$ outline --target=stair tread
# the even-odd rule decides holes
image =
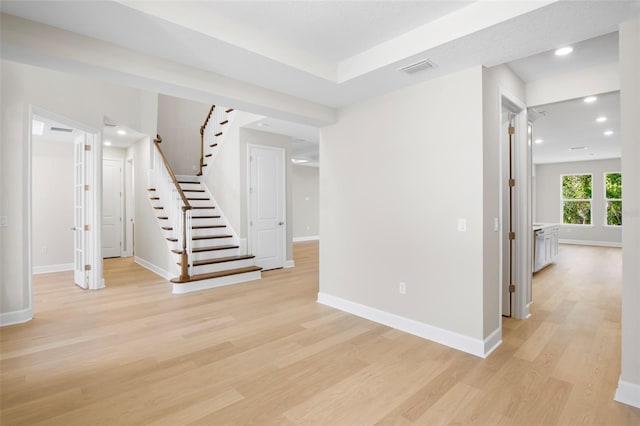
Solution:
[[[160,197],[150,197],[149,199],[154,201],[159,200],[160,200]]]
[[[161,227],[161,229],[168,231],[170,231],[174,229],[171,227]]]
[[[205,157],[210,157],[213,155],[211,154],[206,154]]]
[[[222,217],[219,215],[212,215],[208,216],[192,216],[192,219],[216,219]]]
[[[203,193],[206,191],[203,189],[183,189],[183,192],[194,192]]]
[[[235,261],[252,259],[256,257],[253,255],[239,255],[235,256],[231,256],[216,258],[200,260],[193,262],[193,266],[200,266],[221,263]],[[182,265],[179,261],[177,265]]]
[[[232,108],[230,108],[228,109],[224,112],[229,113],[235,110]]]
[[[158,217],[157,218],[157,219],[162,220],[166,220],[169,218],[165,216],[160,216]]]
[[[206,201],[211,199],[208,197],[187,197],[187,200],[202,201]]]
[[[199,225],[195,226],[192,226],[192,229],[205,229],[220,228],[224,228],[227,226],[225,225]]]
[[[224,132],[219,132],[213,135],[216,137],[221,136],[223,133]]]
[[[199,281],[209,279],[219,278],[227,276],[235,275],[244,273],[261,271],[263,268],[256,266],[249,267],[239,268],[204,274],[199,274],[191,276],[189,280],[181,282],[177,278],[171,280],[171,282],[178,283],[183,283],[188,282]]]
[[[158,210],[162,210],[165,208],[161,206],[156,206],[152,208],[154,208],[154,209]]]
[[[208,146],[212,147],[215,147],[219,144],[215,143]],[[209,155],[211,155],[210,153]]]
[[[147,191],[156,191],[156,188],[148,188]]]
[[[178,183],[181,184],[200,184],[200,182],[198,181],[180,181],[179,179]]]
[[[233,235],[227,234],[222,234],[220,235],[212,235],[200,236],[196,236],[192,237],[192,240],[196,241],[199,240],[212,239],[231,238],[233,237]]]
[[[224,125],[228,123],[228,120],[224,120],[218,124],[223,125]]]
[[[215,209],[215,206],[192,206],[192,209]]]

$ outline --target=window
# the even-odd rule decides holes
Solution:
[[[592,189],[592,174],[580,174],[578,175],[565,175],[561,176],[562,212],[564,224],[587,225],[591,225]]]
[[[606,225],[615,226],[622,226],[622,177],[621,173],[605,173],[605,192],[606,214]]]

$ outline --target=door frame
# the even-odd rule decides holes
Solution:
[[[135,249],[134,244],[134,229],[135,207],[135,162],[133,156],[127,156],[125,161],[124,186],[125,201],[124,206],[124,250],[121,251],[123,257],[129,257],[134,256]]]
[[[286,150],[284,147],[247,143],[246,148],[246,156],[247,178],[246,186],[247,202],[247,253],[252,253],[254,240],[253,235],[253,227],[251,226],[252,216],[251,177],[251,165],[252,153],[254,149],[267,149],[280,152],[282,159],[282,204],[281,206],[284,224],[283,229],[282,247],[283,259],[283,268],[287,267],[287,229],[288,225],[287,218],[287,195],[286,190],[287,186],[286,177]]]
[[[105,160],[118,162],[120,167],[120,185],[119,189],[120,193],[120,215],[121,219],[119,228],[120,232],[120,257],[123,257],[124,250],[123,249],[123,242],[125,234],[125,227],[126,223],[125,218],[126,205],[125,194],[125,169],[124,171],[125,163],[122,158],[108,157],[102,156],[102,168],[104,168],[104,164]],[[102,185],[104,185],[104,174],[103,179]],[[103,197],[104,195],[102,192],[101,194]],[[102,219],[102,213],[101,216]]]
[[[511,317],[517,319],[526,319],[530,317],[530,307],[531,303],[528,299],[532,283],[531,247],[532,243],[531,190],[531,144],[527,129],[528,125],[527,108],[525,104],[515,96],[507,91],[499,89],[500,103],[499,107],[500,115],[499,123],[501,139],[500,160],[500,224],[509,219],[503,217],[503,205],[508,202],[508,194],[505,194],[502,188],[503,182],[507,177],[503,176],[504,162],[509,160],[503,157],[504,136],[502,131],[503,107],[516,115],[514,120],[515,128],[514,153],[514,176],[516,183],[514,190],[514,210],[513,214],[516,237],[514,246],[515,250],[515,270],[513,275],[515,282],[515,292],[513,298]],[[509,237],[504,233],[504,227],[500,226],[500,252],[499,305],[500,325],[502,321],[503,261],[502,253],[505,247],[505,239]]]
[[[33,218],[32,201],[33,195],[32,162],[33,150],[32,123],[34,115],[41,116],[87,133],[87,144],[91,146],[92,156],[89,164],[92,184],[96,190],[90,191],[87,197],[87,202],[91,204],[91,223],[95,224],[90,235],[91,270],[88,290],[96,290],[104,287],[103,268],[101,253],[101,224],[102,206],[101,199],[102,173],[102,159],[101,130],[61,115],[30,104],[27,113],[27,124],[26,129],[28,133],[27,138],[27,211],[27,245],[28,295],[31,309],[33,309],[33,257],[32,226]]]

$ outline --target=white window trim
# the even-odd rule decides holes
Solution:
[[[560,221],[561,225],[565,226],[580,227],[590,227],[594,226],[593,223],[593,173],[569,173],[565,174],[560,174],[560,183],[559,187],[560,193]],[[563,198],[563,178],[566,176],[583,176],[587,175],[591,176],[592,198],[590,199],[567,199]],[[574,202],[590,202],[591,223],[587,224],[572,224],[564,223],[564,205],[565,201]]]
[[[610,174],[620,174],[622,178],[622,171],[615,171],[611,172],[603,172],[603,188],[604,208],[603,223],[605,227],[614,228],[622,228],[623,225],[611,225],[607,223],[608,214],[607,213],[607,205],[609,201],[618,201],[622,202],[623,200],[622,198],[616,199],[618,198],[607,198],[606,189],[606,176]],[[622,181],[622,186],[624,185]]]

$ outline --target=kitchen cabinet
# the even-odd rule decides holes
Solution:
[[[559,226],[556,224],[534,224],[533,229],[534,236],[533,259],[533,272],[536,272],[542,269],[548,265],[556,261],[558,254],[558,240]]]

